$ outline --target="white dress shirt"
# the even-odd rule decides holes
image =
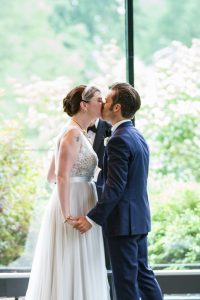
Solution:
[[[93,145],[95,139],[96,133],[90,130],[87,132],[87,137],[91,144]],[[96,119],[95,124],[94,124],[96,128],[98,127],[99,119]]]

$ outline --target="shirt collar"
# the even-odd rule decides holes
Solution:
[[[112,126],[111,131],[113,135],[113,133],[121,124],[122,124],[126,122],[130,122],[130,119],[125,119],[127,120],[123,120],[116,123]]]
[[[99,122],[99,118],[97,118],[95,122],[95,126],[97,129]]]

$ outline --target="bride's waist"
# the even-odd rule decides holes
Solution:
[[[89,176],[71,176],[70,178],[70,182],[73,183],[79,182],[77,183],[84,182],[91,182],[93,179],[93,177]]]

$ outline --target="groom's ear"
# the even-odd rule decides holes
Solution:
[[[121,111],[121,104],[117,103],[118,104],[115,104],[113,108],[114,112],[118,112]]]

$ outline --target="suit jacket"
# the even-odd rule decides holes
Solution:
[[[104,153],[105,152],[104,139],[109,136],[111,135],[111,125],[105,121],[99,119],[97,130],[93,144],[93,148],[96,153],[98,157],[98,167],[102,169]],[[98,199],[100,199],[102,192],[103,181],[102,177],[99,176],[98,181],[96,184]]]
[[[98,122],[97,130],[94,141],[93,146],[93,148],[96,153],[98,157],[98,164],[99,168],[102,168],[103,162],[103,158],[105,149],[104,142],[104,138],[110,136],[111,134],[111,125],[105,121],[99,119],[99,124]]]
[[[131,121],[121,124],[114,132],[109,141],[105,150],[103,169],[103,177],[104,183],[102,195],[95,207],[88,213],[88,217],[98,224],[102,226],[105,232],[108,236],[127,235],[144,234],[150,231],[150,212],[147,191],[147,182],[149,162],[149,149],[143,137],[136,128],[134,128]]]

